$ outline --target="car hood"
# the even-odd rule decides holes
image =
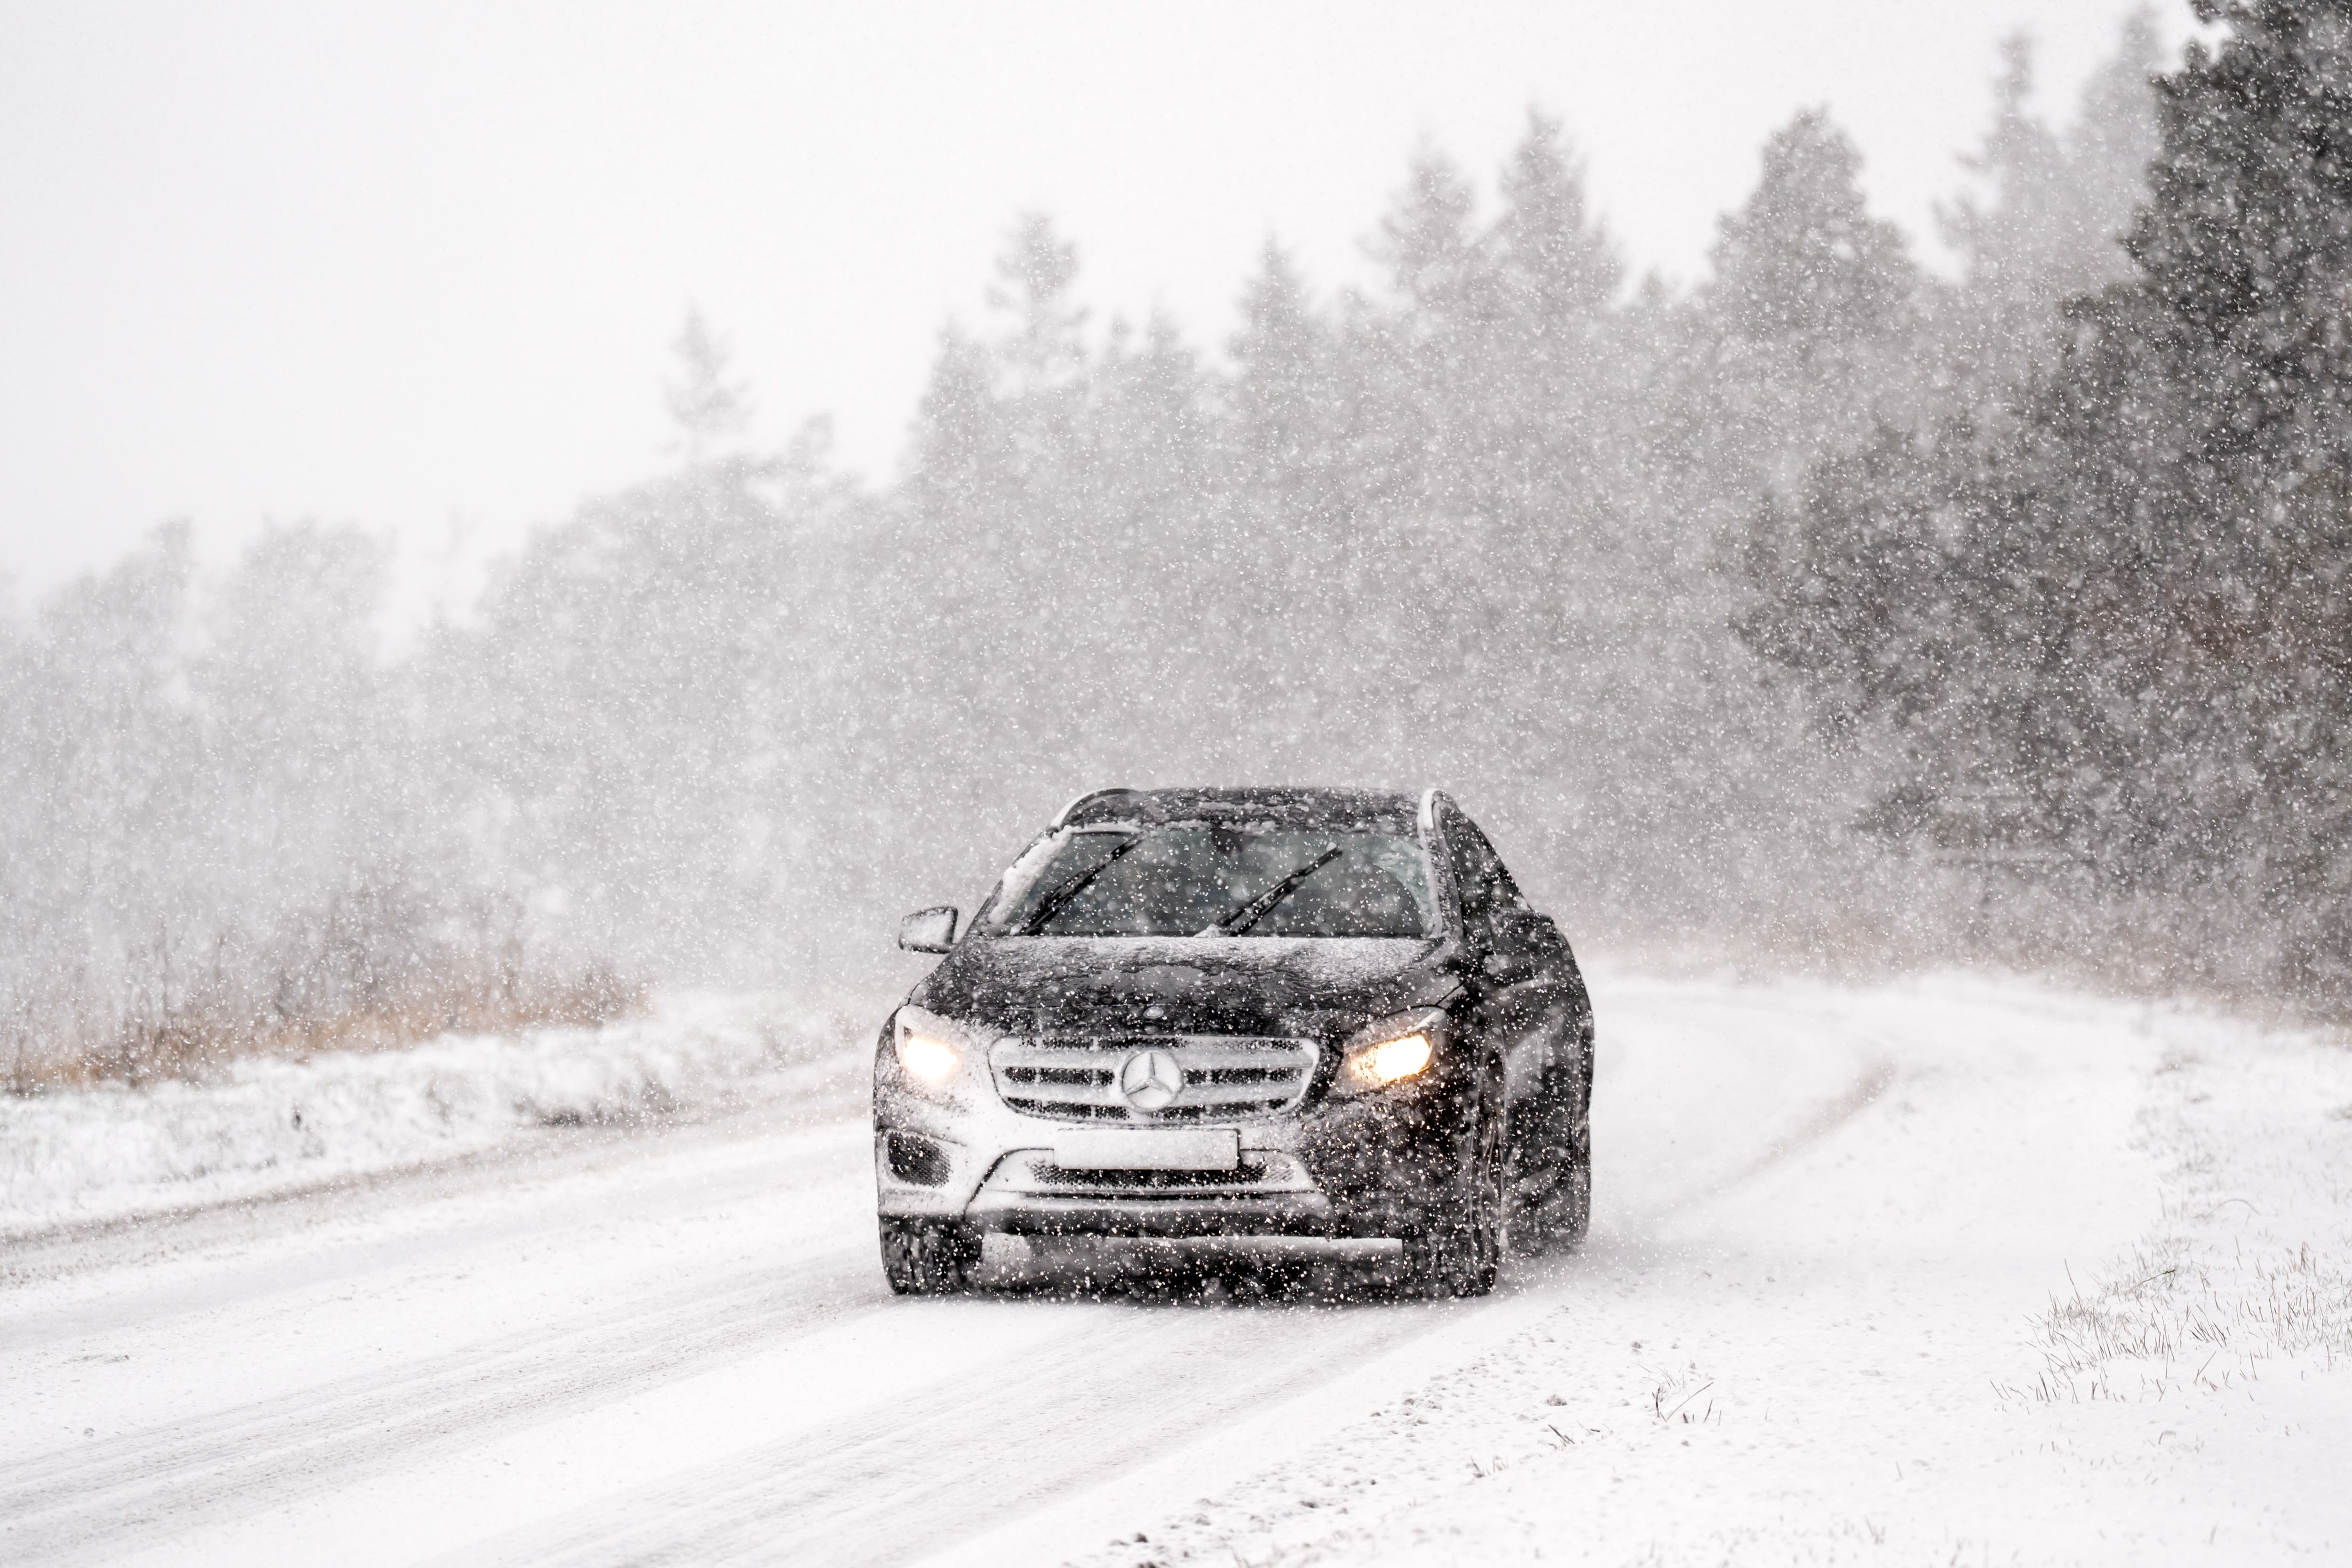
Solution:
[[[909,996],[917,1005],[987,1028],[1010,1034],[1256,1034],[1335,1037],[1382,1016],[1442,1002],[1457,985],[1446,942],[1419,939],[1161,938],[1006,937],[961,942]]]

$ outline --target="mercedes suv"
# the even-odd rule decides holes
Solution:
[[[873,1106],[882,1260],[894,1290],[933,1295],[963,1289],[989,1232],[1031,1237],[1382,1238],[1399,1243],[1393,1278],[1416,1294],[1478,1295],[1490,1289],[1507,1244],[1579,1240],[1589,1218],[1592,1011],[1576,963],[1556,923],[1529,907],[1486,837],[1445,795],[1268,788],[1105,790],[1079,797],[1019,855],[961,932],[954,908],[919,910],[901,924],[901,947],[945,956],[887,1021],[877,1048]]]

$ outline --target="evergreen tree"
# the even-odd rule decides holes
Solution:
[[[1115,323],[1108,346],[1093,374],[1087,440],[1094,486],[1108,514],[1124,519],[1131,535],[1139,529],[1161,536],[1182,531],[1179,512],[1187,514],[1209,489],[1207,381],[1197,356],[1165,311],[1155,311],[1148,320],[1139,343],[1122,321]]]
[[[1603,317],[1622,280],[1622,267],[1604,228],[1589,212],[1581,174],[1563,142],[1558,122],[1531,112],[1527,132],[1501,176],[1503,210],[1492,235],[1500,296],[1485,416],[1492,424],[1516,510],[1549,514],[1537,528],[1563,528],[1567,514],[1590,512],[1604,435],[1597,409],[1598,349]]]
[[[1860,159],[1850,140],[1818,110],[1800,113],[1766,142],[1758,186],[1739,210],[1723,218],[1712,256],[1716,275],[1700,298],[1706,344],[1702,357],[1683,363],[1666,395],[1686,416],[1701,454],[1696,471],[1707,503],[1749,505],[1759,490],[1792,489],[1808,464],[1864,444],[1880,419],[1908,425],[1918,418],[1924,368],[1913,349],[1920,280],[1895,226],[1870,216],[1859,182]],[[1694,543],[1729,523],[1729,518],[1701,517]]]
[[[1382,218],[1372,253],[1388,269],[1391,286],[1409,317],[1432,332],[1472,309],[1483,272],[1477,242],[1471,226],[1476,197],[1458,166],[1436,149],[1424,146],[1412,157],[1406,184],[1392,210]]]
[[[1086,358],[1083,331],[1087,313],[1071,296],[1078,270],[1076,246],[1060,238],[1047,216],[1029,213],[1016,224],[1008,247],[996,264],[997,279],[986,295],[991,307],[1009,318],[1010,327],[994,349],[1008,391],[1015,395],[1039,393],[1068,384],[1083,373]]]
[[[1259,271],[1245,287],[1241,302],[1242,326],[1227,344],[1236,368],[1230,395],[1243,483],[1292,489],[1320,458],[1327,435],[1330,344],[1327,331],[1311,311],[1305,285],[1289,256],[1270,237],[1262,248]]]
[[[1979,420],[1993,417],[1999,404],[2039,364],[2046,366],[2054,355],[2058,304],[2126,277],[2130,265],[2122,239],[2146,188],[2146,165],[2156,151],[2154,77],[2157,49],[2152,20],[2144,9],[2127,19],[2116,51],[2087,82],[2076,122],[2062,139],[2029,110],[2033,62],[2031,40],[2021,33],[2003,41],[2004,70],[1996,84],[1994,118],[1979,150],[1961,162],[1987,185],[1986,199],[1965,198],[1938,212],[1943,232],[1966,264],[1963,289],[1945,314],[1943,352],[1958,380],[1955,401]]]
[[[690,310],[673,349],[679,362],[680,380],[666,388],[666,402],[671,415],[681,429],[684,447],[689,464],[699,463],[716,444],[742,434],[748,426],[751,409],[746,384],[728,380],[730,356],[724,345],[711,332],[699,310]]]
[[[2064,138],[2076,202],[2072,228],[2095,265],[2084,288],[2123,279],[2129,271],[2118,250],[2147,191],[2148,165],[2161,146],[2155,81],[2161,68],[2161,53],[2153,11],[2144,5],[2126,17],[2116,49],[2084,86],[2078,118]]]
[[[2143,279],[2136,293],[2113,300],[2081,357],[2079,402],[2107,399],[2099,455],[2135,467],[2137,482],[2109,522],[2143,544],[2131,560],[2139,616],[2125,680],[2165,691],[2168,735],[2192,752],[2181,773],[2191,806],[2221,818],[2220,837],[2260,866],[2255,895],[2288,928],[2293,978],[2352,998],[2352,3],[2343,0],[2199,1],[2200,18],[2229,28],[2218,49],[2192,47],[2184,68],[2161,82],[2162,151],[2150,170],[2152,194],[2127,241]],[[2200,787],[2219,769],[2222,788]]]
[[[2249,458],[2248,481],[2285,484],[2340,457],[2352,402],[2346,334],[2352,279],[2352,5],[2341,0],[2263,0],[2231,5],[2198,0],[2200,19],[2226,22],[2231,33],[2216,52],[2193,45],[2187,65],[2162,83],[2163,151],[2149,170],[2153,194],[2127,240],[2157,317],[2124,330],[2167,351],[2171,374],[2197,385],[2208,414],[2200,433],[2213,456]]]
[[[1713,304],[1733,332],[1750,340],[1793,344],[1802,351],[1888,335],[1900,325],[1914,291],[1915,273],[1895,225],[1869,216],[1859,182],[1860,157],[1849,139],[1819,110],[1807,110],[1772,135],[1765,145],[1759,187],[1740,211],[1724,219],[1711,258],[1714,268]]]
[[[1742,626],[1758,650],[1793,667],[1843,672],[1822,690],[1898,730],[1911,756],[1909,778],[1895,789],[1948,822],[1994,794],[2024,801],[2010,836],[2093,868],[2110,894],[2235,901],[2206,919],[2271,934],[2281,978],[2310,995],[2352,999],[2352,4],[2337,0],[2262,0],[2200,10],[2228,33],[2161,81],[2162,150],[2128,244],[2137,278],[2069,307],[2069,337],[2048,381],[2021,395],[1995,441],[1956,431],[1930,449],[1897,438],[1877,471],[1822,469],[1800,509],[1766,515],[1754,561],[1766,597]]]
[[[1995,84],[1995,114],[1979,150],[1961,162],[1991,189],[1990,202],[1964,198],[1938,214],[1945,237],[1962,256],[1972,289],[1988,300],[2023,300],[2040,313],[2079,287],[2069,230],[2077,220],[2067,158],[2059,138],[2026,107],[2032,89],[2032,45],[2030,36],[2019,32],[2001,41],[2003,69]],[[2120,226],[2111,239],[2119,243]]]
[[[1528,129],[1500,178],[1503,213],[1496,226],[1504,281],[1517,324],[1540,344],[1569,335],[1606,310],[1622,280],[1622,268],[1604,227],[1589,211],[1582,173],[1563,141],[1559,121],[1530,110]]]
[[[990,489],[1004,478],[1008,459],[1000,449],[1004,438],[993,393],[994,372],[986,350],[952,325],[942,331],[931,375],[919,401],[913,433],[909,487],[916,507],[927,516],[973,516],[988,504]]]
[[[1485,407],[1496,392],[1488,366],[1499,326],[1499,297],[1491,248],[1475,227],[1475,192],[1456,163],[1432,146],[1417,151],[1391,209],[1382,219],[1370,252],[1389,272],[1390,300],[1385,309],[1362,301],[1349,313],[1342,341],[1354,401],[1341,465],[1355,492],[1345,505],[1363,531],[1366,567],[1477,509],[1476,494],[1489,482],[1495,430]]]

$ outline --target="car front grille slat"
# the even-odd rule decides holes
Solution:
[[[1013,1109],[1027,1114],[1059,1117],[1075,1120],[1129,1120],[1127,1107],[1112,1105],[1072,1105],[1048,1100],[1006,1096],[1005,1103]]]
[[[1241,1083],[1261,1084],[1286,1081],[1294,1075],[1295,1069],[1287,1068],[1238,1067],[1188,1069],[1185,1076],[1187,1083],[1212,1083],[1220,1084]]]
[[[1021,1084],[1093,1085],[1113,1081],[1113,1076],[1106,1069],[1087,1068],[1015,1067],[1005,1069],[1004,1076],[1008,1081]]]
[[[1176,1123],[1273,1116],[1296,1107],[1312,1079],[1318,1049],[1312,1040],[1275,1037],[1223,1036],[1120,1036],[1010,1038],[998,1041],[990,1055],[998,1091],[1008,1107],[1022,1113],[1070,1121]],[[1173,1101],[1154,1110],[1129,1105],[1119,1089],[1119,1070],[1138,1051],[1162,1050],[1173,1058],[1181,1080]]]
[[[1265,1199],[1317,1191],[1311,1176],[1295,1157],[1277,1152],[1244,1151],[1237,1165],[1228,1170],[1069,1169],[1059,1166],[1050,1150],[1012,1152],[990,1174],[984,1185],[995,1191],[1058,1198],[1118,1200],[1123,1203],[1195,1199]]]

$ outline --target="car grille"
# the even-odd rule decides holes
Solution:
[[[1168,1123],[1206,1120],[1223,1121],[1279,1114],[1295,1107],[1306,1092],[1317,1061],[1317,1047],[1309,1040],[1279,1037],[1186,1036],[1159,1037],[1011,1038],[999,1041],[990,1056],[997,1089],[1004,1103],[1017,1111],[1065,1120]],[[1120,1069],[1135,1052],[1161,1049],[1175,1057],[1183,1082],[1172,1102],[1154,1112],[1128,1105],[1118,1089]]]

